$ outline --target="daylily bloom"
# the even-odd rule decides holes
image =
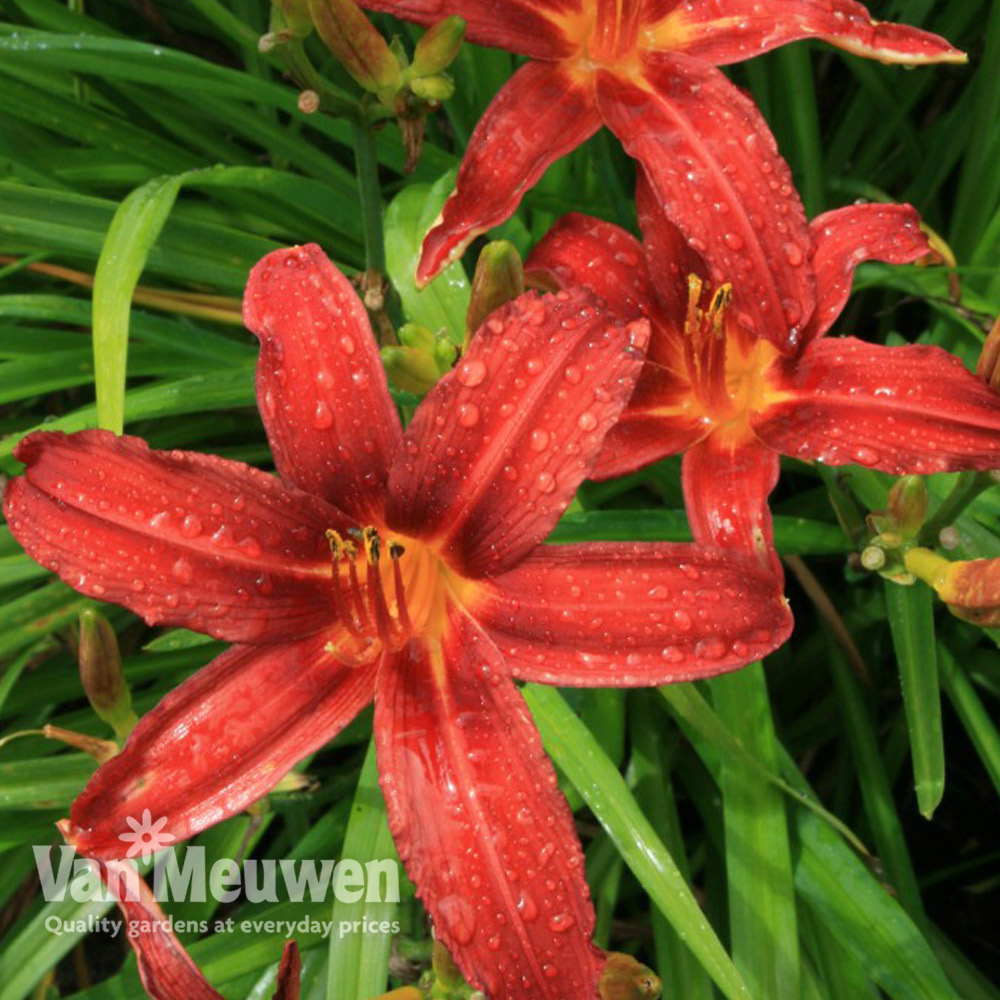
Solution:
[[[937,347],[920,345],[886,347],[847,337],[823,338],[847,302],[854,268],[866,258],[901,264],[916,260],[928,251],[915,210],[905,205],[856,205],[826,213],[811,222],[809,253],[794,267],[814,278],[818,304],[810,314],[800,305],[805,322],[800,336],[792,341],[787,330],[748,329],[726,308],[733,288],[706,280],[706,266],[658,211],[647,184],[639,183],[638,202],[645,244],[615,225],[580,215],[564,216],[527,259],[528,280],[551,288],[584,286],[603,297],[612,313],[623,318],[647,315],[653,327],[647,363],[628,408],[607,439],[594,471],[596,479],[617,476],[683,451],[682,480],[688,516],[695,540],[751,552],[778,569],[767,498],[778,479],[780,454],[835,464],[856,463],[897,474],[1000,467],[1000,395],[967,371],[956,357]]]
[[[333,738],[373,697],[380,776],[394,841],[444,941],[468,979],[496,1000],[593,998],[604,957],[590,942],[594,921],[573,821],[514,679],[573,685],[648,685],[715,674],[758,658],[787,638],[791,619],[775,576],[745,557],[691,545],[626,543],[541,546],[595,460],[639,373],[649,324],[612,322],[587,291],[521,297],[489,316],[458,365],[427,396],[403,433],[365,311],[350,285],[314,245],[271,253],[251,273],[244,303],[245,324],[261,339],[257,395],[280,478],[223,458],[152,450],[139,440],[96,431],[30,434],[17,448],[27,472],[8,487],[4,507],[11,530],[32,556],[85,594],[124,604],[151,623],[190,627],[237,644],[170,694],[136,726],[121,754],[100,769],[71,808],[72,842],[98,860],[121,858],[129,819],[149,809],[179,841],[237,812],[274,787],[296,762]]]
[[[798,325],[812,310],[812,287],[807,270],[781,266],[784,260],[804,260],[810,247],[806,222],[786,165],[764,120],[754,103],[715,67],[747,59],[800,38],[820,38],[850,52],[889,63],[964,62],[966,57],[942,38],[917,29],[873,20],[864,6],[854,0],[469,0],[361,0],[362,6],[427,25],[450,13],[466,19],[468,39],[531,57],[496,96],[475,129],[459,171],[456,189],[426,240],[417,279],[425,283],[481,233],[505,220],[549,165],[606,125],[646,170],[660,206],[713,267],[712,279],[742,277],[733,307],[765,325]],[[791,312],[805,305],[806,315]]]

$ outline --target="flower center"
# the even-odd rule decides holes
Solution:
[[[688,276],[688,302],[684,325],[683,354],[693,396],[704,419],[717,426],[730,426],[733,430],[749,428],[749,415],[767,406],[773,391],[768,375],[772,363],[780,354],[769,342],[746,333],[727,315],[733,289],[728,282],[711,291],[702,279],[693,274]],[[701,305],[707,296],[707,304]]]
[[[338,617],[355,636],[362,639],[378,639],[388,648],[400,648],[412,637],[438,634],[445,627],[448,595],[459,597],[469,584],[448,567],[431,549],[417,540],[382,536],[376,526],[370,525],[360,530],[352,530],[346,539],[334,530],[327,531],[334,568],[334,578]]]

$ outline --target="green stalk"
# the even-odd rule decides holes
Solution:
[[[964,510],[971,503],[985,490],[996,482],[990,473],[966,471],[961,473],[953,488],[921,530],[919,537],[919,544],[931,546],[938,544],[938,539],[942,529],[954,523]]]
[[[366,269],[384,275],[386,271],[385,249],[381,192],[378,174],[377,143],[375,134],[367,124],[356,120],[352,124],[355,152],[356,171],[362,218],[362,223],[365,251]]]

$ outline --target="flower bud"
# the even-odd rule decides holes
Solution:
[[[272,4],[280,14],[290,36],[297,38],[306,38],[313,29],[313,22],[310,14],[308,0],[272,0]]]
[[[395,94],[401,86],[400,63],[386,42],[353,0],[309,0],[308,8],[317,31],[324,43],[359,85],[372,93]]]
[[[981,559],[953,562],[927,549],[917,547],[910,550],[906,556],[907,569],[934,589],[955,616],[983,627],[1000,627],[1000,559]]]
[[[424,77],[438,74],[452,63],[456,57],[465,36],[466,22],[459,16],[450,16],[432,25],[424,34],[416,44],[412,64],[412,71],[414,76]]]
[[[501,240],[488,243],[479,256],[472,284],[466,327],[466,344],[492,312],[524,292],[524,272],[520,256],[516,248],[509,241]]]
[[[925,483],[920,476],[911,475],[902,477],[895,483],[890,492],[888,502],[888,509],[900,533],[905,536],[913,537],[919,532],[926,518],[929,500]]]
[[[400,346],[389,346],[382,349],[382,356],[390,382],[399,389],[421,395],[429,391],[452,366],[458,351],[442,332],[437,334],[416,324],[406,324],[398,332]]]
[[[873,571],[881,570],[885,566],[886,560],[885,550],[876,545],[870,545],[863,550],[860,555],[860,560],[862,565],[866,570]]]
[[[629,955],[610,951],[607,956],[607,961],[599,985],[599,994],[602,1000],[656,1000],[661,996],[662,984],[658,977],[648,968]]]
[[[124,740],[138,720],[131,708],[131,695],[123,674],[121,657],[115,633],[107,619],[91,608],[81,611],[78,658],[81,680],[86,694],[96,714],[114,728],[119,739]]]
[[[976,374],[994,389],[1000,391],[1000,317],[999,315],[984,343],[976,368]]]
[[[428,102],[436,104],[448,99],[454,94],[455,87],[453,82],[449,77],[442,75],[435,75],[412,79],[410,86],[411,91],[418,97]]]

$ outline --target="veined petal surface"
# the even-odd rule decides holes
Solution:
[[[626,321],[649,315],[652,309],[651,290],[642,243],[625,230],[609,222],[579,213],[571,213],[559,218],[525,260],[525,278],[548,290],[569,289],[576,286],[587,288],[605,302],[614,315]]]
[[[426,397],[408,429],[399,458],[392,469],[387,516],[388,527],[435,544],[460,571],[472,577],[502,572],[546,538],[590,469],[605,436],[627,402],[640,370],[649,328],[645,320],[624,326],[615,322],[600,303],[582,289],[540,297],[530,292],[492,314],[474,337],[464,358]]]
[[[795,364],[786,366],[784,375],[774,375],[784,399],[753,417],[754,431],[763,442],[783,454],[835,464],[857,463],[895,474],[926,474],[941,471],[1000,468],[1000,395],[967,371],[958,358],[937,347],[923,345],[891,346],[873,345],[850,337],[814,340]]]
[[[372,699],[378,658],[352,665],[341,663],[327,647],[332,636],[321,634],[302,641],[263,647],[233,647],[168,694],[134,729],[121,753],[100,768],[71,807],[73,841],[82,853],[102,859],[124,858],[129,850],[129,817],[138,820],[148,808],[154,822],[165,816],[162,831],[178,842],[242,810],[272,789],[297,762],[333,738]]]
[[[678,0],[652,0],[648,7],[646,29],[651,47],[679,50],[718,65],[742,61],[791,42],[807,38],[818,38],[854,54],[886,63],[916,64],[966,61],[966,56],[941,37],[919,29],[900,24],[875,20],[864,5],[853,0],[696,0],[682,3]]]
[[[744,324],[785,351],[816,306],[812,270],[805,266],[810,246],[804,211],[794,189],[789,169],[777,150],[775,140],[755,105],[712,66],[679,53],[646,56],[640,80],[606,71],[597,73],[597,102],[603,119],[643,169],[660,211],[683,232],[690,244],[710,265],[709,277],[716,286],[729,281],[733,287],[733,311]]]
[[[495,47],[541,60],[557,60],[569,55],[577,49],[579,44],[573,36],[580,32],[566,31],[585,17],[588,0],[504,0],[503,4],[489,0],[359,0],[360,7],[391,14],[398,18],[428,26],[450,15],[460,15],[467,23],[467,40],[483,45]]]
[[[300,637],[331,626],[335,619],[329,551],[323,532],[329,527],[344,530],[354,522],[326,502],[281,483],[278,479],[241,463],[196,453],[152,451],[142,440],[90,429],[73,435],[39,432],[27,436],[14,453],[27,467],[24,475],[10,483],[4,499],[4,513],[12,532],[31,557],[86,595],[124,605],[152,624],[180,625],[231,641],[257,643]]]
[[[583,858],[571,815],[526,706],[493,643],[461,612],[453,608],[450,628],[435,647],[415,640],[385,661],[378,678],[375,725],[380,777],[395,843],[441,938],[470,982],[495,1000],[595,1000],[603,956],[590,942],[595,920],[583,874]]]
[[[541,547],[519,565],[486,586],[473,611],[519,679],[568,686],[645,686],[707,677],[733,669],[771,652],[790,635],[792,618],[781,592],[781,578],[740,553],[687,544],[592,543]]]
[[[682,480],[687,514],[695,542],[741,551],[757,559],[780,576],[782,572],[781,564],[773,547],[773,528],[767,498],[779,480],[779,455],[749,434],[737,435],[712,433],[685,453],[683,461]]]
[[[551,163],[580,145],[598,129],[600,122],[586,76],[579,77],[561,65],[531,62],[520,68],[498,93],[475,128],[458,173],[456,188],[443,207],[440,218],[426,237],[416,277],[420,283],[426,283],[445,266],[458,257],[475,237],[507,219],[516,209],[526,191],[534,185]]]
[[[306,491],[321,496],[363,522],[379,517],[389,466],[401,439],[401,427],[365,309],[350,283],[315,244],[268,253],[251,271],[244,297],[244,324],[261,340],[257,371],[258,402],[277,468],[282,478]]]
[[[814,247],[811,263],[816,277],[818,304],[804,335],[804,340],[822,336],[841,313],[849,297],[855,268],[863,261],[876,260],[894,264],[912,263],[931,250],[927,238],[921,230],[919,215],[911,205],[872,204],[849,206],[822,214],[809,223]]]

